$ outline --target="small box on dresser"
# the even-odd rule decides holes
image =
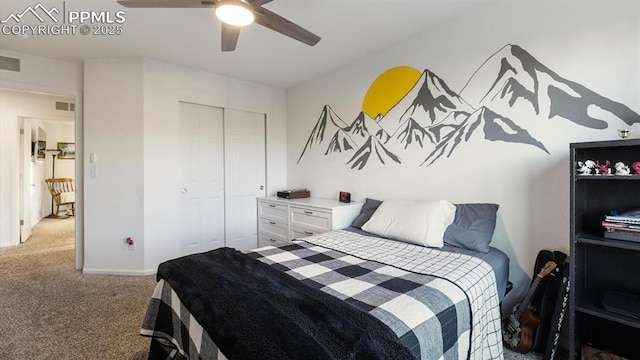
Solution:
[[[331,199],[312,198],[286,199],[275,197],[258,198],[258,220],[259,246],[276,245],[285,244],[293,239],[304,237],[348,227],[360,213],[363,204],[358,202],[344,203]]]

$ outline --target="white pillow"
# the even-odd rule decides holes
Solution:
[[[424,201],[404,200],[387,200],[382,203],[367,222],[362,226],[362,230],[381,236],[425,246],[441,248],[444,244],[443,239],[444,232],[454,219],[456,210],[456,206],[445,200]]]

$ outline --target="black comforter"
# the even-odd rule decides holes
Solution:
[[[223,353],[230,359],[414,359],[388,327],[377,319],[319,290],[313,288],[255,259],[250,255],[228,248],[221,248],[205,253],[192,255],[168,261],[159,266],[158,277],[166,280]]]

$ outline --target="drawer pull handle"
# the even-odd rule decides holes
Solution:
[[[313,212],[311,211],[304,211],[305,214],[313,214]]]
[[[276,242],[277,241],[271,238],[268,239],[272,242]]]
[[[313,232],[305,231],[303,232],[307,235],[314,235],[314,233]]]
[[[276,225],[276,222],[270,221],[269,220],[269,224],[274,225]]]
[[[269,207],[274,208],[276,207],[276,205],[270,204],[269,203]]]

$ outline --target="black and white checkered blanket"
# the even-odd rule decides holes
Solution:
[[[267,247],[251,251],[250,255],[312,286],[338,298],[376,317],[389,326],[418,359],[502,359],[502,351],[498,299],[493,271],[490,266],[478,258],[345,231],[335,231],[310,237],[285,247]],[[152,298],[142,330],[143,335],[155,337],[190,359],[217,359],[217,349],[214,343],[167,283],[161,280]]]

